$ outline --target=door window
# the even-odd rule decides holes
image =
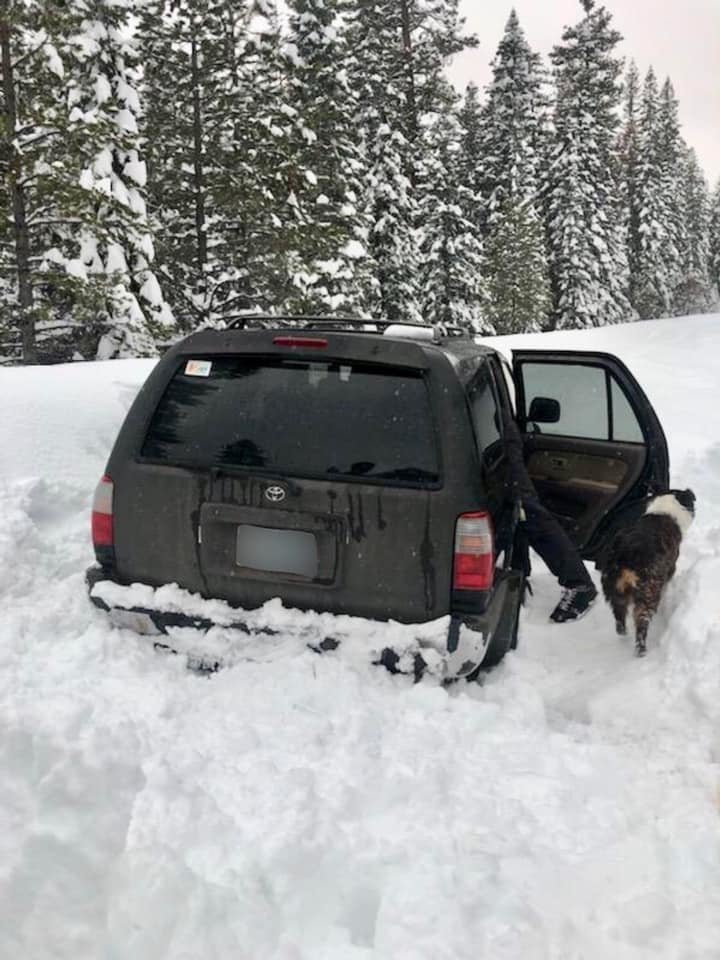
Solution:
[[[644,443],[644,438],[636,416],[625,394],[615,379],[611,378],[612,415],[613,419],[612,439],[624,442]]]
[[[482,460],[493,459],[494,451],[501,451],[501,446],[498,442],[501,436],[499,415],[491,377],[487,368],[483,368],[474,381],[469,391],[469,399],[473,424],[478,450]]]
[[[513,538],[515,529],[512,504],[507,495],[507,459],[502,434],[501,403],[510,406],[510,397],[502,379],[503,375],[499,362],[490,356],[483,364],[469,388],[468,397],[483,481],[484,493],[493,521],[495,535],[494,542],[496,563],[501,554],[506,555]]]
[[[529,430],[536,429],[543,434],[564,436],[598,440],[643,443],[644,439],[640,424],[621,386],[607,369],[587,364],[572,364],[528,362],[521,364],[525,398],[525,413]],[[535,398],[549,398],[559,402],[560,414],[558,422],[533,424],[529,414]]]

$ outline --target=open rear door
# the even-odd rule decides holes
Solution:
[[[513,369],[517,392],[517,418],[524,435],[526,464],[543,504],[557,517],[585,558],[595,559],[612,530],[642,509],[646,497],[669,486],[669,461],[666,439],[658,417],[641,387],[623,363],[613,355],[580,351],[513,350]]]

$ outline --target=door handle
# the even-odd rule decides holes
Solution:
[[[566,458],[558,457],[551,457],[550,460],[551,466],[559,469],[563,469],[568,466],[568,462]]]

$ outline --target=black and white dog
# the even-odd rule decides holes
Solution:
[[[682,539],[694,517],[695,494],[690,490],[672,490],[649,500],[645,513],[618,532],[605,552],[601,563],[603,592],[613,611],[617,632],[623,636],[626,632],[626,619],[629,607],[633,606],[636,635],[636,652],[638,656],[645,656],[648,626],[658,607],[663,590],[674,573]]]

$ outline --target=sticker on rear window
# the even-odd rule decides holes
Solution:
[[[212,367],[212,362],[207,360],[190,360],[186,363],[185,370],[185,374],[191,376],[207,377],[210,375]]]

